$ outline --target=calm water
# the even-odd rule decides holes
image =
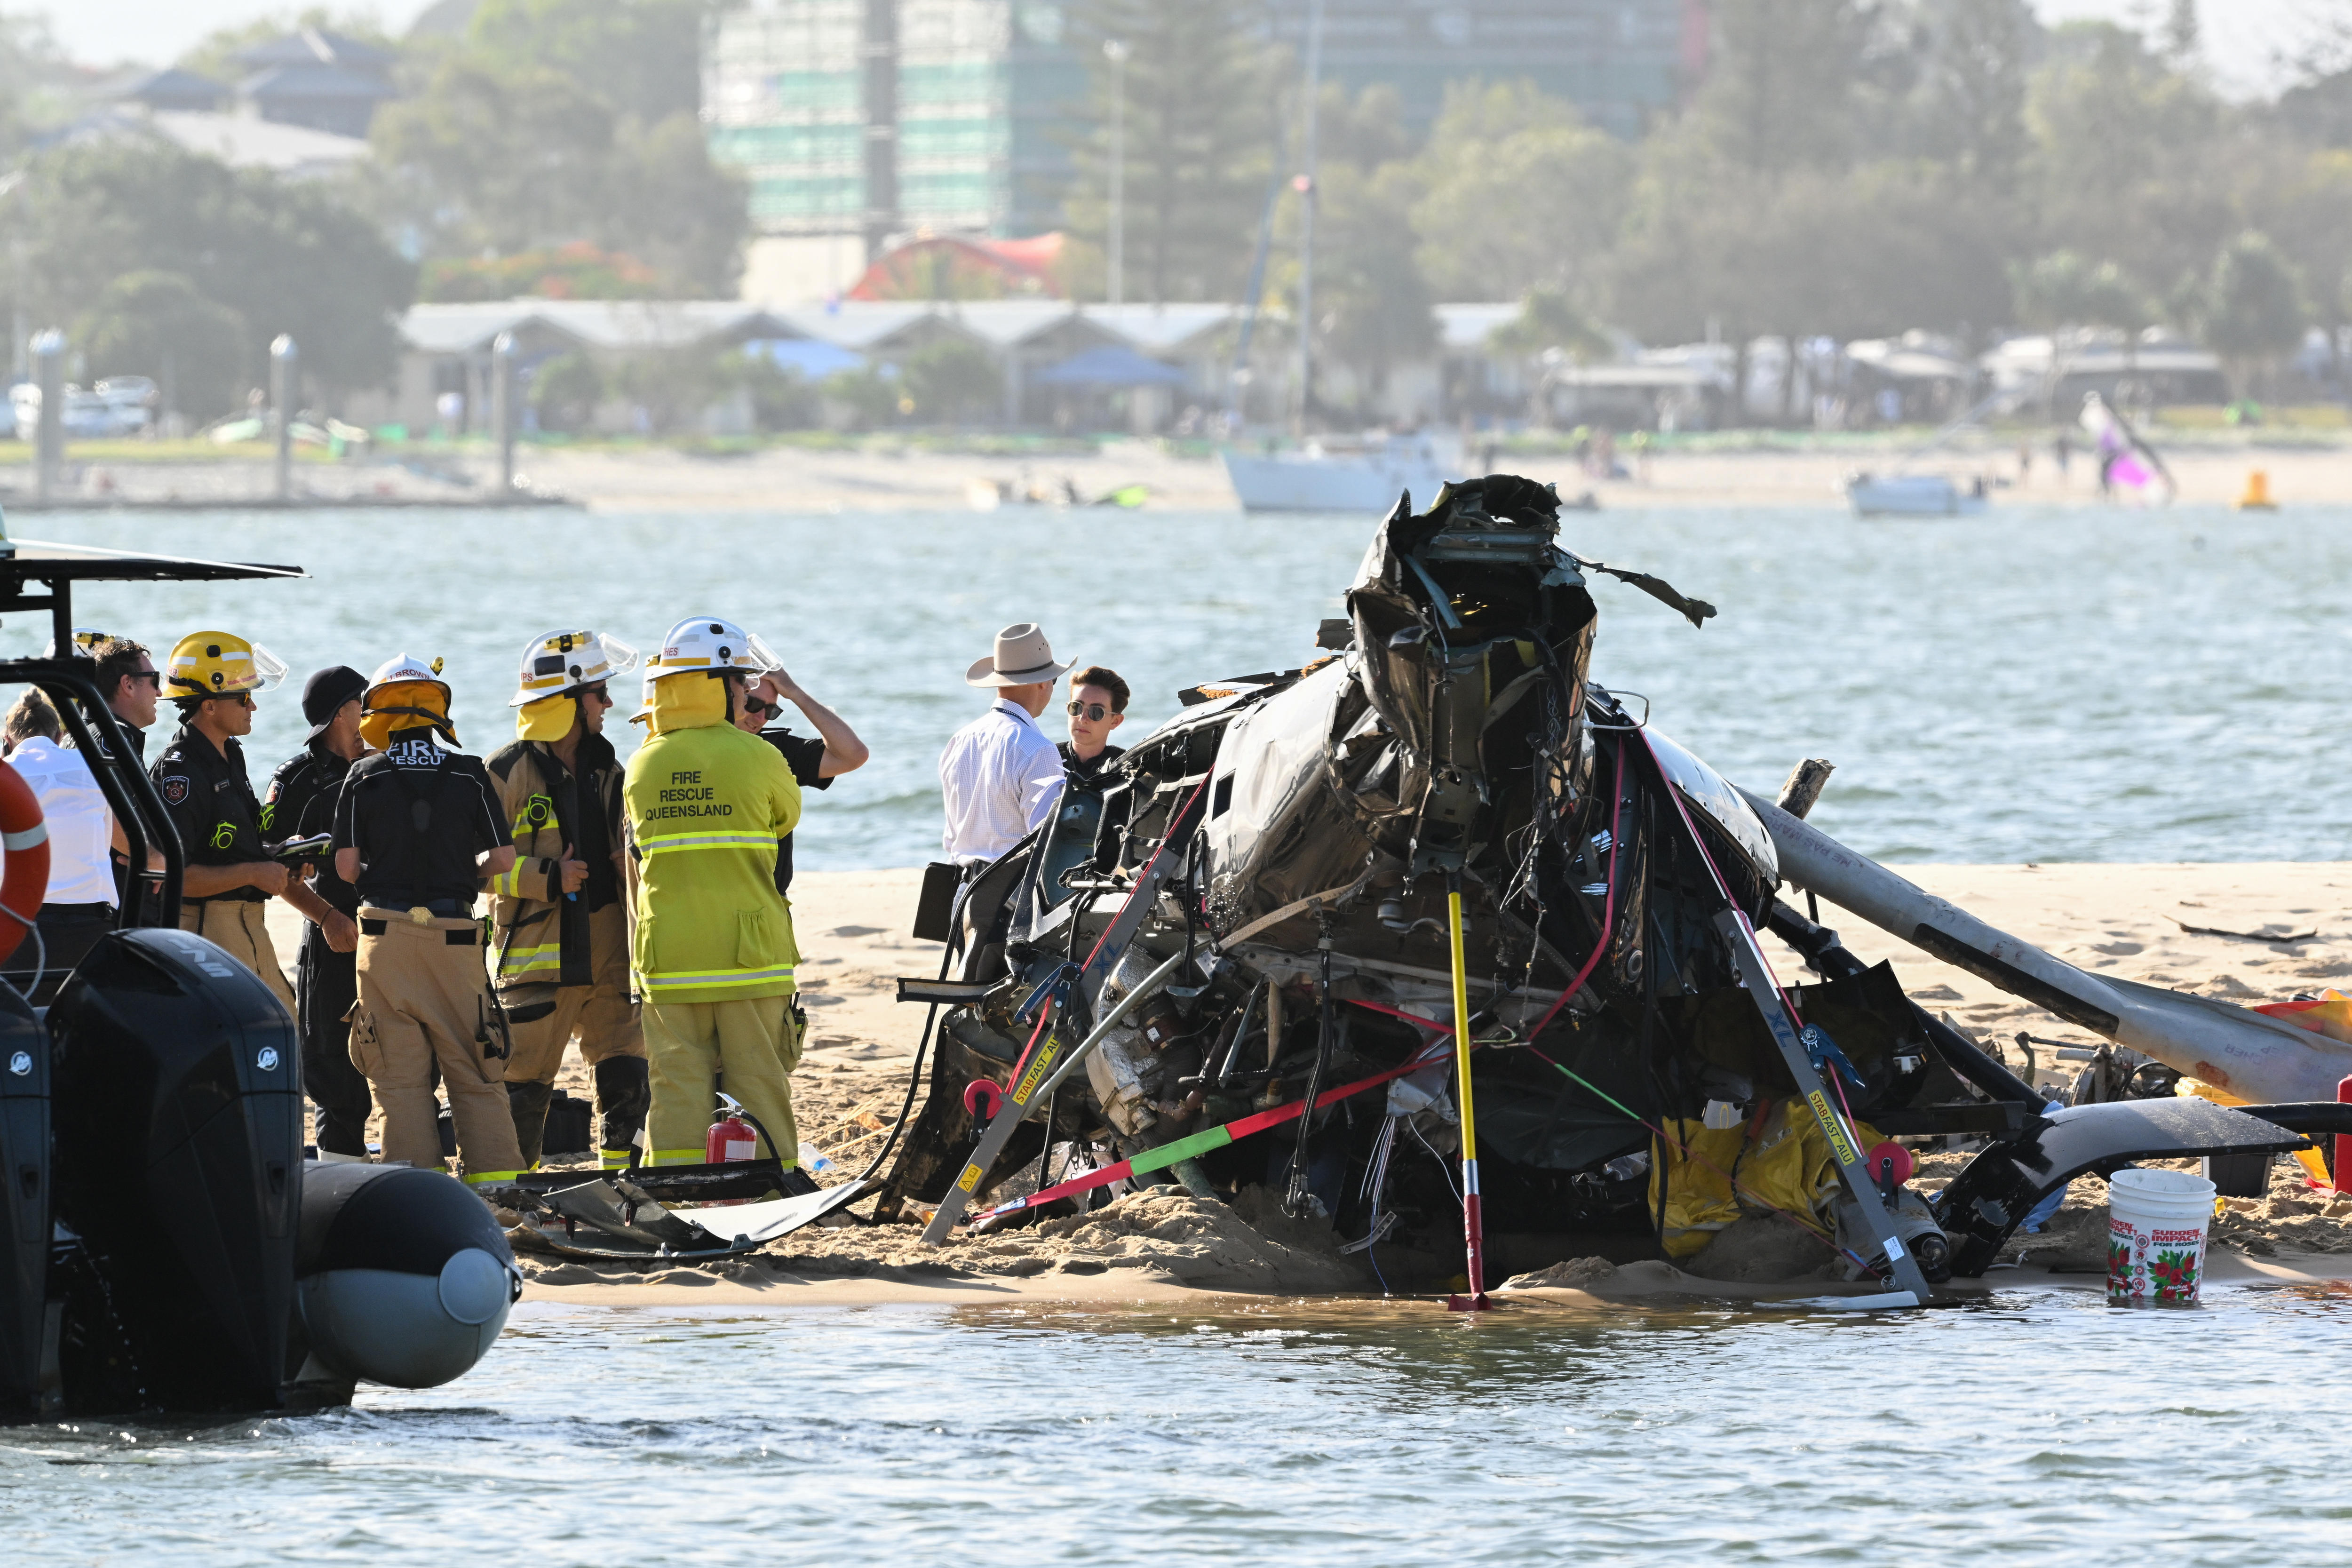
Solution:
[[[1801,755],[1826,755],[1840,766],[1816,821],[1867,853],[1900,860],[2341,858],[2352,854],[2342,757],[2352,670],[2352,509],[2297,508],[2265,518],[2191,507],[2151,514],[2014,508],[1960,522],[1864,523],[1831,508],[1571,514],[1562,540],[1583,555],[1655,571],[1723,612],[1701,632],[1622,584],[1601,580],[1597,677],[1654,699],[1655,721],[1743,784],[1771,790]],[[805,867],[916,865],[937,850],[935,754],[981,702],[961,677],[1003,623],[1038,618],[1064,657],[1110,663],[1136,688],[1132,734],[1172,710],[1178,687],[1300,662],[1320,617],[1335,615],[1373,526],[1369,518],[1248,519],[1237,514],[594,514],[549,513],[27,515],[16,531],[36,537],[306,565],[312,582],[100,587],[86,591],[80,618],[163,646],[205,622],[255,635],[303,673],[330,662],[371,668],[399,651],[447,658],[467,743],[488,750],[512,733],[504,706],[524,640],[559,623],[593,622],[645,647],[685,614],[726,613],[763,632],[808,686],[865,732],[876,760],[815,804],[800,844]],[[296,689],[264,701],[256,761],[286,755],[299,736]],[[25,616],[0,628],[0,651],[29,651],[47,631]]]
[[[1857,1320],[1695,1310],[1454,1319],[1429,1308],[1270,1306],[1230,1314],[913,1308],[751,1312],[526,1308],[478,1371],[442,1391],[368,1394],[347,1413],[203,1427],[112,1426],[0,1432],[0,1531],[13,1561],[598,1564],[639,1562],[769,1564],[1202,1562],[1302,1564],[1696,1563],[2337,1564],[2352,1551],[2352,1508],[2338,1437],[2352,1293],[2222,1289],[2198,1312],[2112,1311],[2088,1292],[2017,1293],[1970,1308]]]

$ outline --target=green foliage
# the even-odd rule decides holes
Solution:
[[[734,291],[750,219],[740,180],[711,162],[696,113],[695,57],[701,8],[688,0],[486,0],[462,45],[441,50],[414,95],[380,110],[371,135],[378,162],[369,179],[369,200],[387,225],[422,237],[428,256],[445,259],[512,257],[581,244],[631,256],[653,269],[658,293],[726,298]]]
[[[2144,287],[2113,261],[2091,262],[2074,251],[2061,249],[2012,270],[2018,318],[2027,324],[2052,329],[2071,326],[2105,326],[2134,334],[2158,320],[2161,307]]]
[[[881,367],[864,367],[834,373],[821,384],[824,396],[847,412],[854,428],[869,429],[887,425],[898,418],[903,393],[899,379],[885,374]]]
[[[1315,294],[1316,330],[1325,353],[1356,372],[1370,393],[1381,393],[1397,364],[1432,351],[1438,342],[1433,290],[1414,258],[1409,213],[1413,186],[1394,168],[1367,176],[1344,164],[1324,170]]]
[[[307,380],[337,392],[389,381],[398,359],[397,316],[413,298],[416,270],[394,252],[372,224],[320,184],[289,183],[152,143],[102,143],[62,147],[33,159],[21,184],[0,208],[0,236],[20,258],[18,303],[34,320],[69,323],[99,309],[111,281],[127,274],[158,270],[181,275],[202,299],[235,313],[245,326],[234,365],[179,365],[177,373],[197,385],[215,374],[254,385],[266,374],[266,345],[279,331],[297,339]]]
[[[765,356],[740,353],[728,355],[721,363],[721,375],[732,384],[741,387],[749,397],[755,425],[761,432],[773,433],[811,428],[818,423],[822,402],[817,389],[798,374]]]
[[[1574,304],[1564,290],[1540,288],[1529,290],[1522,300],[1519,314],[1490,332],[1487,345],[1496,353],[1533,358],[1555,350],[1578,363],[1606,358],[1614,345],[1601,326]]]
[[[577,350],[556,355],[537,366],[530,374],[527,395],[541,428],[557,433],[577,433],[589,428],[596,408],[606,395],[606,380],[593,358]]]
[[[915,404],[914,417],[925,423],[958,422],[988,416],[1003,405],[1003,375],[992,357],[982,346],[961,338],[941,338],[903,357],[899,364],[904,393]]]
[[[73,327],[71,341],[85,355],[89,378],[142,374],[158,381],[172,408],[201,423],[226,414],[241,405],[247,383],[242,373],[250,330],[236,311],[205,298],[185,276],[176,272],[149,269],[124,274],[109,282],[91,308]]]
[[[1842,164],[1853,151],[1853,110],[1864,74],[1872,16],[1857,0],[1720,0],[1712,9],[1712,60],[1693,109],[1710,151],[1721,161],[1754,175],[1776,178],[1801,167]]]
[[[2242,367],[2253,367],[2288,353],[2298,344],[2309,317],[2300,277],[2263,234],[2246,232],[2229,242],[2216,260],[2203,294],[2203,332],[2213,352]]]
[[[699,52],[704,18],[722,8],[709,0],[483,0],[466,36],[467,54],[480,64],[503,75],[535,69],[559,74],[616,113],[652,124],[680,113],[692,117],[699,109]]]
[[[435,302],[500,300],[523,297],[604,300],[654,298],[660,294],[662,279],[633,257],[604,251],[583,240],[574,244],[501,257],[435,258],[423,264],[418,298]]]
[[[1580,122],[1570,107],[1520,82],[1482,88],[1475,83],[1454,90],[1410,176],[1421,188],[1409,217],[1420,242],[1419,259],[1438,298],[1453,300],[1511,298],[1538,288],[1573,288],[1589,300],[1598,295],[1598,270],[1622,226],[1636,164],[1633,149]]]
[[[325,6],[312,5],[264,16],[214,30],[177,59],[178,68],[231,87],[251,71],[234,58],[242,51],[304,27],[318,28],[387,50],[396,47],[372,10],[357,9],[341,13]]]
[[[1088,138],[1074,151],[1078,174],[1066,201],[1070,230],[1084,247],[1108,252],[1109,130],[1115,74],[1123,75],[1125,298],[1150,302],[1234,298],[1245,274],[1276,135],[1273,56],[1252,23],[1258,13],[1246,0],[1079,0],[1070,18],[1070,37],[1088,68]],[[1101,47],[1106,40],[1123,42],[1130,51],[1123,73],[1116,73]]]

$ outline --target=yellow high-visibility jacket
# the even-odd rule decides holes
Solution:
[[[534,982],[560,983],[563,969],[558,902],[562,898],[559,864],[567,847],[580,854],[580,825],[562,821],[555,802],[562,770],[542,742],[515,741],[493,754],[486,763],[518,855],[512,868],[486,883],[491,897],[493,980],[501,986]],[[622,769],[614,748],[600,735],[583,735],[577,754],[576,810],[604,813],[607,843],[620,847]],[[583,949],[572,956],[574,984],[589,984],[590,954]]]
[[[633,964],[638,994],[648,1004],[695,1004],[792,994],[798,954],[789,906],[773,884],[779,839],[798,825],[802,792],[774,747],[725,722],[719,683],[688,675],[656,681],[653,735],[626,764],[623,793],[635,875]]]

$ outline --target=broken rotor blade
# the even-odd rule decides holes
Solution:
[[[1755,793],[1741,791],[1774,840],[1782,876],[1936,957],[2071,1022],[2245,1100],[2275,1102],[2333,1100],[2340,1079],[2352,1073],[2352,1046],[2225,1003],[2085,972],[1984,922],[1846,847]]]

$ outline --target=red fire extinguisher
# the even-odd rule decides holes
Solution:
[[[729,1112],[709,1128],[706,1142],[706,1162],[712,1164],[751,1161],[757,1157],[758,1141],[755,1130],[737,1113]]]

